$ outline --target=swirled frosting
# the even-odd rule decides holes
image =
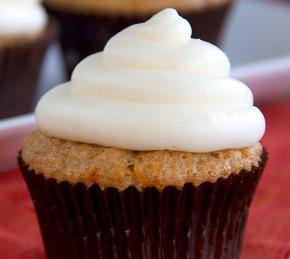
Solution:
[[[22,35],[29,36],[33,36],[40,32],[44,28],[47,23],[47,16],[39,0],[0,0],[0,36],[10,37]]]
[[[241,82],[230,78],[230,64],[226,55],[219,49],[211,44],[198,39],[191,39],[191,28],[188,22],[179,16],[174,9],[165,9],[146,22],[129,27],[113,37],[107,44],[104,51],[88,57],[78,65],[73,73],[71,81],[55,88],[46,94],[40,101],[36,110],[37,123],[42,132],[50,136],[76,141],[134,150],[171,150],[195,152],[206,152],[234,148],[244,148],[259,142],[265,132],[265,120],[259,109],[253,106],[253,95],[247,86]]]

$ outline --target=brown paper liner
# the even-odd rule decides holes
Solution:
[[[242,172],[237,175],[232,175],[226,179],[220,179],[215,183],[204,183],[197,187],[187,183],[181,190],[174,187],[167,187],[160,191],[155,188],[146,188],[142,191],[138,191],[134,186],[121,191],[115,188],[108,188],[103,190],[96,184],[89,187],[81,183],[73,185],[68,182],[57,183],[54,179],[47,179],[31,170],[30,170],[20,157],[19,162],[21,170],[29,189],[37,214],[48,259],[90,259],[94,258],[111,259],[160,259],[181,259],[185,258],[200,259],[232,259],[239,258],[244,230],[250,204],[258,182],[262,173],[267,157],[264,151],[260,166],[251,172]]]
[[[50,6],[46,5],[46,10],[57,20],[58,20],[62,28],[61,35],[61,42],[68,75],[69,77],[76,65],[82,60],[89,55],[102,50],[109,39],[114,35],[130,25],[145,21],[151,17],[151,15],[142,17],[133,16],[129,17],[120,16],[118,17],[87,14],[71,13],[68,11],[58,10]],[[230,1],[229,3],[215,8],[206,9],[199,12],[179,13],[189,21],[192,27],[193,35],[194,38],[200,38],[211,43],[216,44],[224,22],[227,13],[232,3]]]
[[[40,70],[45,53],[48,46],[55,37],[56,39],[57,30],[55,22],[50,22],[44,32],[38,37],[32,40],[23,39],[23,42],[18,42],[10,46],[4,46],[0,47],[0,119],[18,115],[28,113],[33,111],[33,103],[36,91]]]

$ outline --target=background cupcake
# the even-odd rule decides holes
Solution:
[[[110,37],[132,24],[138,23],[146,20],[155,13],[160,10],[167,7],[174,7],[191,23],[193,31],[193,36],[214,43],[216,43],[226,15],[233,0],[198,0],[160,0],[156,1],[146,0],[128,0],[124,1],[116,0],[102,0],[98,1],[92,0],[44,0],[47,9],[60,23],[62,27],[61,41],[68,73],[70,75],[75,66],[84,58],[89,55],[98,51],[101,51]]]
[[[253,104],[253,97],[246,85],[229,77],[230,65],[224,53],[209,43],[191,38],[191,29],[189,23],[180,17],[174,9],[165,9],[145,23],[132,26],[113,37],[107,44],[103,52],[90,56],[78,65],[73,74],[71,81],[53,89],[40,100],[36,112],[38,130],[26,138],[19,159],[19,164],[35,205],[48,258],[239,258],[243,234],[249,206],[266,161],[266,152],[259,142],[265,132],[265,122],[262,114]]]
[[[32,0],[28,1],[22,0],[13,1],[5,0],[1,0],[0,3],[0,118],[8,117],[26,113],[33,111],[33,100],[36,89],[38,77],[44,55],[48,45],[55,38],[56,30],[55,25],[49,22],[45,12],[37,0]]]

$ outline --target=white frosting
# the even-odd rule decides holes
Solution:
[[[73,74],[71,81],[55,88],[43,97],[37,107],[36,112],[38,127],[47,135],[69,140],[135,150],[173,150],[195,152],[207,152],[232,148],[244,148],[259,142],[265,132],[265,121],[263,115],[253,104],[253,96],[248,87],[242,83],[229,77],[230,69],[230,64],[225,54],[216,47],[206,42],[191,38],[191,28],[188,22],[179,16],[174,9],[165,9],[145,23],[134,25],[126,29],[115,36],[109,41],[104,51],[88,57],[78,65]]]
[[[47,23],[47,16],[43,8],[38,0],[0,0],[0,36],[17,36],[22,35],[29,36],[33,36],[40,32],[44,28]]]

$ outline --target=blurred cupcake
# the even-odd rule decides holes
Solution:
[[[75,70],[71,81],[55,88],[45,95],[38,104],[36,111],[38,130],[26,138],[19,159],[19,164],[35,205],[48,259],[54,258],[193,258],[198,259],[239,258],[244,230],[250,203],[266,161],[266,151],[259,142],[265,132],[265,122],[262,114],[253,104],[253,95],[246,85],[229,77],[230,65],[226,55],[212,44],[192,38],[190,24],[180,17],[174,9],[167,9],[154,16],[145,23],[134,25],[119,33],[108,42],[104,51],[89,57],[80,63]]]
[[[60,23],[62,27],[61,41],[68,73],[70,77],[72,71],[79,62],[90,54],[103,50],[104,47],[109,38],[130,25],[145,21],[155,13],[167,7],[171,7],[175,8],[191,23],[193,30],[193,36],[216,44],[226,15],[233,0],[131,0],[45,0],[44,2],[47,9]]]
[[[55,36],[56,32],[55,24],[49,23],[46,13],[37,0],[0,0],[0,118],[8,117],[26,113],[33,111],[33,99],[35,94],[39,72],[45,52],[49,44]]]

